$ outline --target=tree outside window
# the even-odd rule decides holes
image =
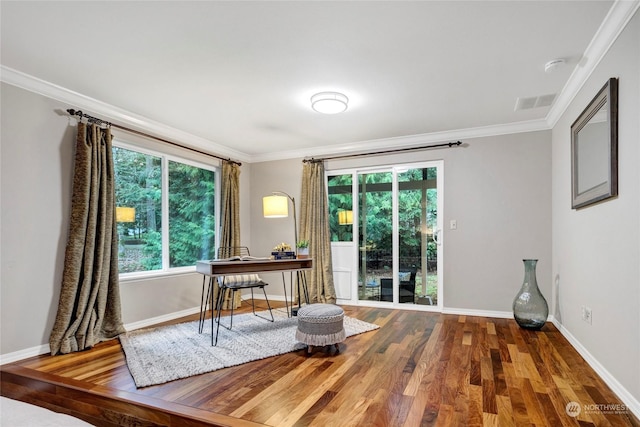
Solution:
[[[116,206],[135,208],[134,222],[118,222],[119,243],[119,272],[125,273],[166,270],[177,267],[194,266],[197,260],[214,258],[215,246],[215,171],[169,159],[163,155],[154,155],[114,146],[113,151],[116,186]],[[168,224],[163,224],[163,209],[167,211]],[[168,197],[163,198],[164,191],[168,191]],[[168,200],[168,204],[163,207],[163,200]],[[168,242],[168,247],[163,247],[163,241]],[[167,180],[162,180],[165,173]],[[169,183],[163,187],[163,182]]]

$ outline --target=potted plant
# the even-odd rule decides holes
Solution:
[[[299,259],[300,258],[308,258],[309,256],[309,241],[307,240],[299,240],[296,245],[298,249],[297,254]]]

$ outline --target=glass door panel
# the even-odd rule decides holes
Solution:
[[[437,305],[438,291],[437,261],[438,249],[434,235],[437,231],[437,215],[438,211],[437,200],[437,167],[429,168],[415,168],[401,171],[397,173],[398,187],[397,199],[398,213],[398,273],[393,285],[398,288],[398,302],[405,304]]]
[[[358,239],[359,257],[358,280],[358,300],[370,300],[393,301],[393,296],[392,286],[388,279],[392,278],[393,264],[393,207],[392,186],[393,176],[392,172],[358,173]]]

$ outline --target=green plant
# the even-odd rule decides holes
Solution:
[[[307,240],[301,240],[297,242],[296,246],[299,248],[308,248],[309,244],[309,241]]]

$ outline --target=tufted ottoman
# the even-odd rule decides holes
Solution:
[[[331,304],[319,304],[314,304],[306,305],[300,308],[297,315],[298,319],[298,327],[296,333],[296,339],[301,342],[308,345],[308,354],[312,351],[312,346],[320,346],[335,345],[337,351],[339,351],[338,343],[342,342],[345,338],[345,330],[343,325],[344,311],[341,307]]]

